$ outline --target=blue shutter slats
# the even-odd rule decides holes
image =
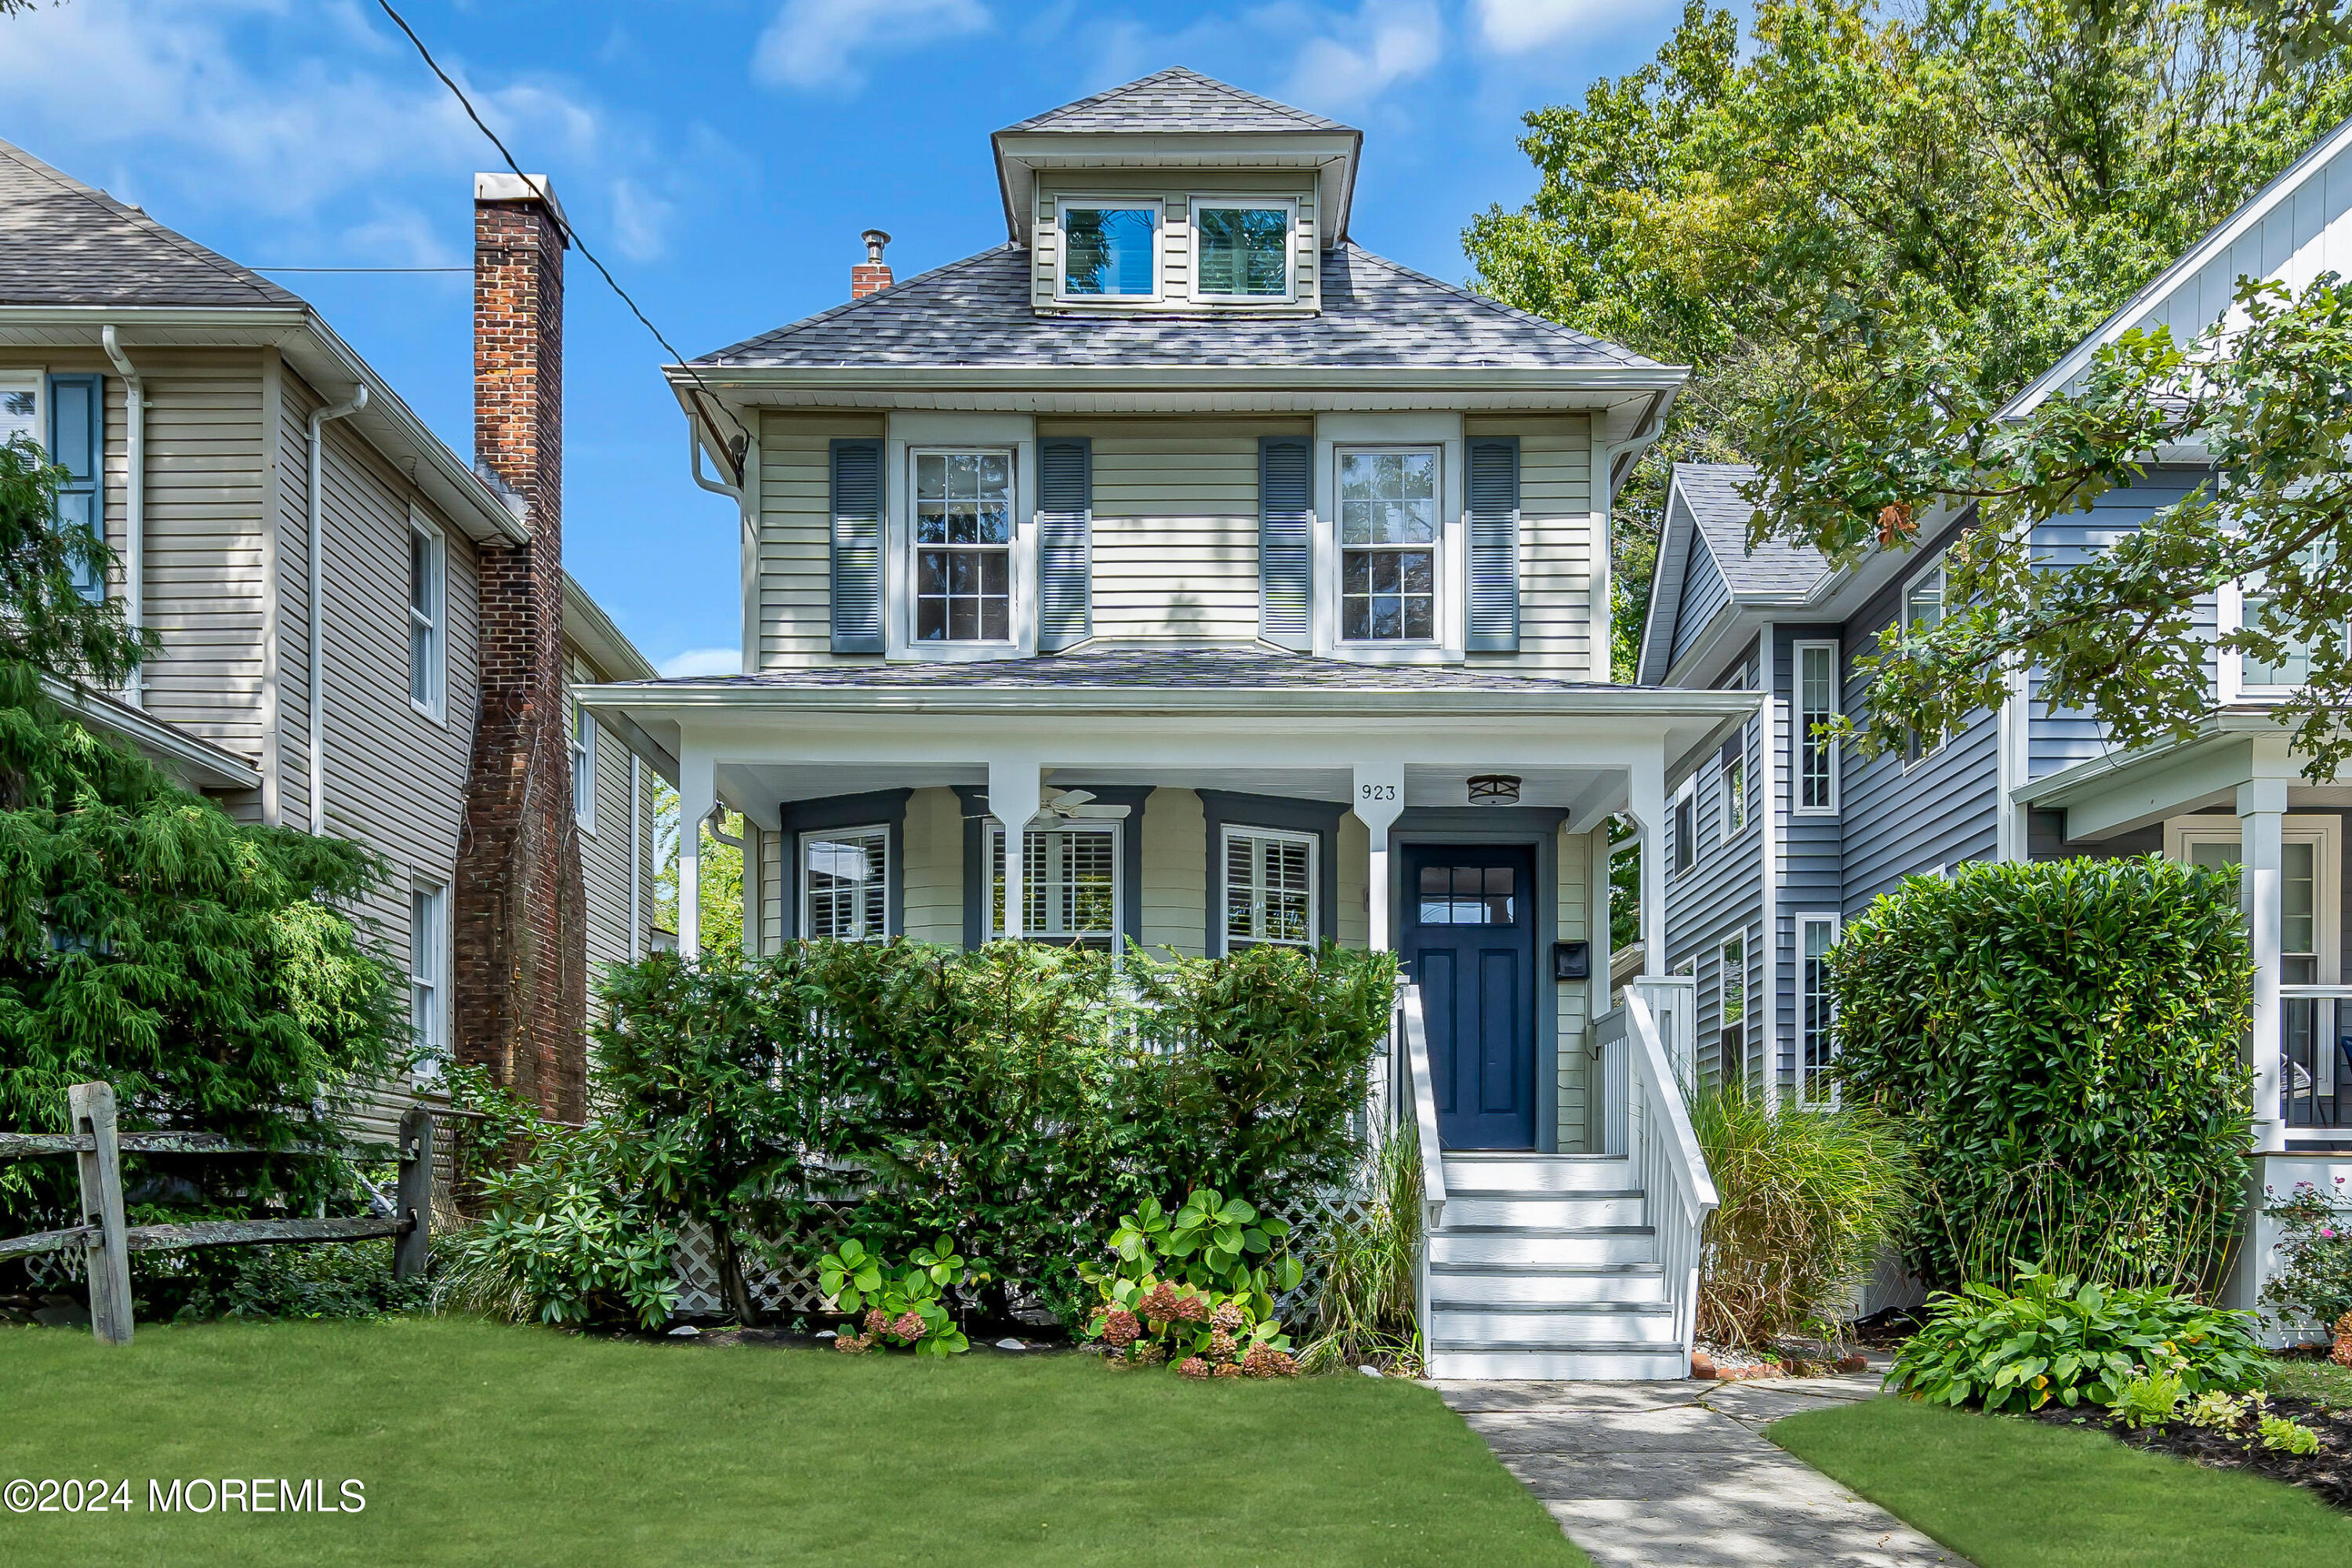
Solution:
[[[69,477],[60,488],[57,501],[59,524],[103,541],[103,450],[104,430],[103,377],[95,374],[60,374],[47,377],[48,430],[46,447],[51,462],[66,469]],[[77,572],[77,588],[92,601],[103,596],[104,585],[101,574],[85,568]]]
[[[1469,584],[1466,648],[1471,651],[1516,652],[1519,644],[1518,568],[1519,447],[1517,438],[1475,438],[1467,443],[1468,570]]]
[[[1090,440],[1081,437],[1050,437],[1038,440],[1039,482],[1039,649],[1056,652],[1091,636]]]
[[[831,647],[834,653],[882,653],[885,649],[883,621],[883,519],[884,486],[882,441],[876,438],[841,438],[831,442]]]
[[[1311,445],[1306,438],[1285,437],[1260,439],[1260,637],[1277,646],[1303,652],[1311,648]]]

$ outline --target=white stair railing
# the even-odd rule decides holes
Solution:
[[[1626,986],[1622,1011],[1627,1074],[1627,1151],[1638,1172],[1679,1342],[1686,1362],[1693,1341],[1704,1225],[1719,1200],[1690,1121],[1680,1073],[1659,1026],[1663,1009],[1670,1028],[1675,1021],[1674,1004],[1685,988],[1668,981],[1656,987],[1639,980]]]
[[[1399,1136],[1410,1130],[1416,1142],[1422,1173],[1423,1201],[1415,1262],[1417,1322],[1421,1325],[1425,1359],[1430,1319],[1430,1237],[1443,1224],[1446,1200],[1446,1184],[1438,1130],[1436,1102],[1421,994],[1416,985],[1400,985],[1392,1022],[1391,1059],[1400,1092],[1395,1099],[1394,1132]]]

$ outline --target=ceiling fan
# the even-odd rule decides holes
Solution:
[[[1063,820],[1120,820],[1129,816],[1129,807],[1123,805],[1094,804],[1096,797],[1092,792],[1081,788],[1046,792],[1039,815],[1048,815]]]

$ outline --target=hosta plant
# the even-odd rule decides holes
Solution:
[[[2113,1408],[2134,1381],[2151,1374],[2177,1380],[2182,1397],[2215,1391],[2242,1392],[2261,1385],[2264,1358],[2249,1314],[2219,1310],[2162,1289],[2111,1288],[2029,1268],[2021,1268],[2013,1292],[1978,1283],[1931,1299],[1935,1320],[1906,1343],[1887,1378],[1890,1388],[1933,1404],[1979,1405],[1988,1411],[2032,1411],[2055,1401],[2069,1409],[2084,1402]]]
[[[931,1246],[915,1247],[902,1271],[853,1237],[818,1261],[819,1287],[835,1309],[852,1319],[839,1329],[835,1348],[848,1354],[897,1347],[910,1349],[918,1355],[960,1354],[969,1350],[969,1340],[948,1310],[943,1296],[950,1285],[980,1283],[987,1276],[967,1268],[966,1260],[955,1251],[951,1237],[942,1235]]]

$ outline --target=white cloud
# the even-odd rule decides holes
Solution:
[[[1496,53],[1511,54],[1547,47],[1567,40],[1572,34],[1614,32],[1616,25],[1626,19],[1626,5],[1608,0],[1473,0],[1472,7],[1481,43]],[[1655,8],[1654,1],[1633,7],[1644,13]]]
[[[742,671],[742,656],[740,647],[715,647],[688,650],[663,661],[658,668],[663,678],[673,679],[740,675]]]
[[[992,18],[979,0],[788,0],[757,41],[752,62],[752,76],[763,84],[805,89],[856,90],[866,79],[854,58],[862,54],[907,49],[988,29]]]
[[[1396,83],[1423,76],[1438,63],[1444,51],[1444,31],[1433,0],[1369,0],[1352,16],[1331,18],[1331,32],[1307,41],[1297,56],[1288,87],[1278,96],[1313,108],[1347,109],[1365,105]]]
[[[611,192],[614,239],[621,254],[632,260],[642,261],[656,259],[665,252],[667,227],[676,209],[676,203],[655,195],[634,179],[624,176],[613,182]]]

